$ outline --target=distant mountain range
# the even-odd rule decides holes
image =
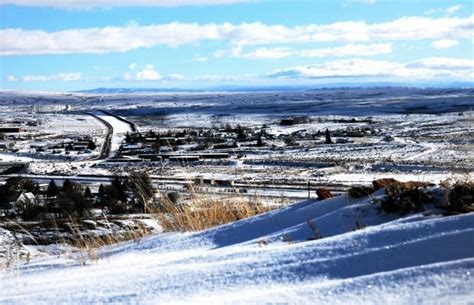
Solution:
[[[77,91],[75,92],[84,93],[109,94],[118,93],[165,93],[170,92],[174,93],[179,92],[188,92],[192,93],[207,92],[253,92],[276,91],[280,92],[291,91],[312,90],[327,89],[348,88],[355,89],[359,88],[363,89],[368,88],[448,88],[474,88],[474,82],[461,82],[427,83],[383,83],[385,82],[376,83],[375,82],[362,84],[358,83],[336,83],[328,85],[306,85],[272,86],[237,86],[233,85],[194,89],[184,88],[110,88],[102,87],[93,89]]]

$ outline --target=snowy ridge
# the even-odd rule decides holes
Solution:
[[[222,303],[377,304],[444,304],[448,303],[467,304],[473,299],[474,245],[474,213],[452,216],[441,216],[436,209],[403,217],[384,213],[371,197],[356,199],[343,195],[320,202],[309,200],[251,218],[193,234],[174,233],[153,235],[142,240],[104,248],[99,251],[99,259],[82,266],[77,260],[60,257],[33,261],[14,270],[2,271],[0,303],[71,304],[97,303],[142,304],[173,303]],[[323,238],[312,240],[315,236],[315,226]],[[373,195],[377,198],[385,195],[382,190]]]

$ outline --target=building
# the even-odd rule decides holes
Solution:
[[[21,132],[21,128],[19,127],[0,127],[0,133],[19,133]]]

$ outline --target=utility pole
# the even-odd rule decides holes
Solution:
[[[308,195],[308,199],[312,198],[311,197],[311,184],[310,180],[308,180],[307,185]]]

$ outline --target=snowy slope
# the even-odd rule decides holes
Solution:
[[[373,204],[371,198],[353,199],[346,196],[340,196],[322,202],[306,201],[278,210],[234,223],[192,234],[175,233],[150,236],[139,241],[105,248],[99,251],[100,259],[81,265],[81,259],[63,257],[37,260],[2,273],[0,295],[0,303],[43,304],[125,303],[131,304],[180,303],[248,303],[355,304],[467,304],[474,299],[474,213],[441,218],[435,210],[400,218],[386,214]],[[308,240],[316,235],[308,221],[319,230],[322,239]],[[374,196],[382,196],[382,190]],[[366,228],[354,230],[362,225]]]

